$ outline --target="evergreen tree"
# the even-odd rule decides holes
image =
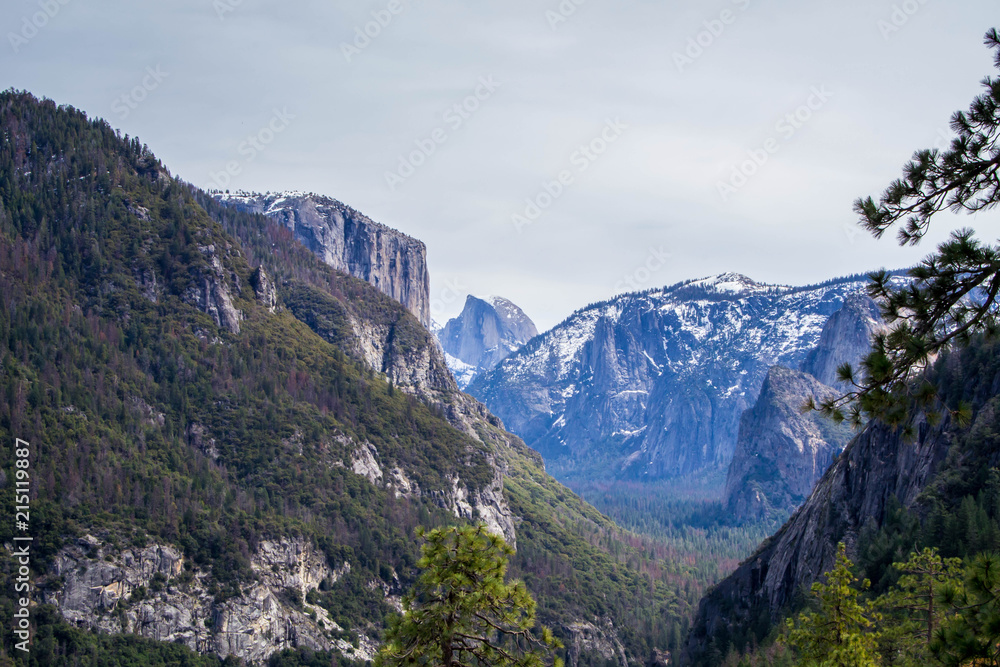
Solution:
[[[951,613],[950,606],[941,604],[940,598],[943,591],[958,584],[963,576],[962,560],[957,558],[943,559],[936,549],[926,548],[921,552],[911,554],[909,560],[904,563],[894,563],[893,567],[902,575],[894,588],[879,598],[876,604],[882,610],[885,621],[880,630],[880,650],[886,664],[903,665],[916,667],[930,664],[929,648],[935,634]]]
[[[874,667],[878,664],[876,646],[878,635],[872,628],[879,617],[870,603],[862,603],[858,598],[870,584],[867,579],[857,586],[858,581],[851,571],[852,562],[847,558],[845,544],[839,543],[834,569],[826,573],[826,583],[814,582],[811,591],[820,608],[817,612],[805,612],[787,621],[784,641],[798,652],[801,665],[811,667]]]
[[[930,646],[932,653],[941,664],[951,667],[966,665],[1000,666],[1000,554],[982,554],[975,557],[966,571],[964,586],[950,585],[941,590],[940,603],[952,605],[958,614],[936,631]]]
[[[553,654],[561,645],[548,628],[542,627],[538,638],[531,631],[535,623],[535,603],[522,581],[505,582],[508,558],[515,552],[501,538],[488,532],[483,524],[475,526],[451,527],[429,531],[418,529],[418,536],[426,539],[418,566],[424,570],[412,591],[403,600],[403,614],[390,620],[385,643],[376,659],[376,667],[413,665],[525,667],[562,666],[562,661]]]
[[[875,335],[873,347],[857,371],[846,364],[840,370],[840,379],[854,385],[850,394],[822,403],[821,410],[837,420],[847,418],[859,426],[866,417],[877,417],[895,426],[906,422],[914,402],[928,407],[936,395],[931,383],[918,380],[936,354],[953,344],[966,344],[976,333],[996,334],[1000,326],[998,300],[1000,293],[1000,246],[983,244],[968,229],[957,231],[931,255],[910,271],[911,282],[901,283],[885,270],[871,275],[870,295],[880,301],[889,330]],[[955,113],[950,124],[956,136],[947,150],[919,150],[903,168],[903,177],[893,182],[876,203],[870,196],[854,202],[862,226],[878,238],[897,225],[900,245],[915,245],[926,235],[932,216],[943,210],[975,212],[994,208],[1000,201],[1000,77],[988,77],[982,81],[985,91],[973,101],[968,111]],[[995,65],[1000,70],[1000,34],[993,28],[985,36],[985,44],[995,51]],[[956,406],[955,413],[964,417],[966,411]]]

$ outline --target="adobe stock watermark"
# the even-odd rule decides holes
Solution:
[[[930,1],[928,0],[904,0],[902,3],[892,5],[892,10],[887,18],[879,19],[876,24],[884,40],[887,41],[896,33],[900,31],[920,10],[924,6]]]
[[[480,77],[477,86],[469,95],[447,108],[442,115],[442,120],[446,127],[437,127],[427,135],[414,141],[415,148],[408,153],[399,155],[395,171],[385,170],[384,175],[387,187],[393,192],[408,179],[421,167],[448,141],[451,134],[461,129],[483,105],[488,100],[495,94],[502,84],[489,75]]]
[[[16,32],[8,31],[8,39],[15,54],[49,24],[52,19],[60,12],[61,8],[68,4],[71,0],[40,0],[36,3],[40,10],[28,16],[22,16],[20,31]]]
[[[560,25],[568,21],[571,17],[575,15],[579,8],[587,2],[587,0],[561,0],[555,9],[550,9],[545,12],[545,17],[549,25],[551,30],[556,31]]]
[[[232,160],[226,163],[224,171],[210,172],[209,177],[218,190],[225,190],[231,182],[232,178],[241,174],[246,165],[252,163],[261,152],[274,141],[277,135],[285,131],[296,116],[288,112],[287,108],[280,109],[274,108],[272,118],[255,133],[248,136],[239,145],[236,152],[244,158],[240,160]]]
[[[774,127],[776,134],[766,139],[760,147],[746,150],[747,158],[734,167],[728,179],[717,181],[716,189],[723,202],[727,201],[749,182],[769,161],[786,144],[828,103],[833,94],[825,85],[812,87],[804,103],[785,115],[777,121]]]
[[[126,93],[115,99],[111,106],[112,110],[117,114],[120,120],[125,120],[148,96],[152,92],[157,89],[170,73],[162,71],[161,65],[147,67],[141,82]]]
[[[450,278],[445,280],[445,285],[436,298],[431,299],[430,308],[431,314],[434,319],[438,320],[447,312],[448,308],[459,300],[467,291],[466,286],[462,285],[458,279],[452,279]]]
[[[654,275],[666,266],[666,261],[673,255],[669,252],[664,250],[662,245],[655,248],[650,246],[646,259],[631,272],[625,275],[614,285],[614,291],[619,294],[628,291],[634,292],[641,291],[651,280]]]
[[[569,160],[571,168],[561,170],[553,180],[543,181],[538,192],[525,200],[525,208],[519,213],[514,213],[510,218],[517,233],[523,233],[523,228],[536,222],[544,212],[548,209],[575,183],[577,176],[587,171],[593,163],[606,153],[610,146],[617,141],[629,127],[617,118],[613,120],[608,119],[600,133],[588,142],[579,146],[571,155]]]
[[[703,21],[703,29],[693,36],[689,38],[683,51],[675,51],[672,55],[674,63],[678,71],[682,73],[687,67],[691,66],[705,54],[726,31],[732,25],[737,21],[740,15],[750,7],[751,0],[731,0],[732,5],[737,9],[725,8],[717,15],[719,16]]]
[[[363,25],[355,26],[353,40],[349,42],[341,42],[340,49],[346,61],[350,63],[376,40],[392,24],[396,17],[407,8],[408,3],[403,0],[389,0],[385,7],[371,12],[372,20],[367,22]]]
[[[241,6],[244,2],[244,0],[213,0],[213,8],[221,22],[225,19],[227,14],[235,12],[237,8]]]
[[[30,534],[30,494],[31,488],[30,461],[30,442],[15,437],[14,449],[15,477],[13,537],[14,548],[11,557],[16,566],[16,575],[14,579],[14,595],[13,633],[18,640],[14,645],[17,650],[28,652],[31,638],[30,594],[32,589],[31,574],[31,555],[30,548],[34,538]]]

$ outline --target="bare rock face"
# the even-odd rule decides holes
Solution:
[[[774,620],[800,589],[806,589],[833,565],[838,542],[845,541],[851,556],[858,532],[867,521],[882,522],[890,498],[896,496],[904,506],[912,505],[947,452],[949,440],[945,435],[945,423],[934,429],[922,426],[917,443],[905,443],[893,429],[873,423],[853,440],[838,460],[825,474],[806,501],[786,524],[733,573],[714,588],[702,599],[686,648],[687,654],[695,660],[702,654],[712,637],[727,633],[734,628],[745,628],[763,618]]]
[[[845,542],[850,557],[855,557],[858,535],[864,526],[880,528],[894,499],[904,507],[919,510],[920,496],[947,458],[968,456],[959,449],[969,433],[988,457],[987,466],[996,466],[1000,458],[996,435],[1000,412],[1000,376],[994,366],[972,375],[968,373],[965,355],[975,362],[976,356],[996,357],[995,345],[954,352],[935,368],[941,386],[970,401],[974,413],[969,427],[960,427],[947,415],[933,426],[920,418],[914,425],[916,434],[912,442],[903,438],[900,432],[875,420],[850,442],[835,463],[827,470],[806,501],[774,536],[770,537],[735,572],[717,585],[702,599],[685,647],[686,664],[704,664],[707,647],[714,642],[724,650],[733,636],[745,635],[751,627],[766,631],[768,624],[777,620],[799,590],[806,589],[833,565],[838,543]]]
[[[534,324],[521,309],[510,301],[501,297],[487,297],[483,299],[468,295],[462,314],[446,323],[437,333],[438,340],[448,356],[449,363],[461,388],[467,386],[478,373],[490,370],[538,333]]]
[[[209,262],[209,268],[202,271],[196,278],[195,284],[188,289],[184,300],[210,316],[217,326],[235,334],[239,333],[243,313],[235,308],[225,269],[214,245],[200,246],[201,252]]]
[[[768,518],[793,510],[805,500],[815,484],[854,434],[845,424],[838,425],[814,411],[803,413],[801,407],[810,397],[817,402],[837,395],[833,389],[822,384],[810,375],[779,366],[770,368],[755,406],[743,413],[735,453],[728,471],[726,486],[726,506],[740,521]]]
[[[440,507],[450,512],[458,518],[473,521],[482,521],[490,532],[501,537],[510,545],[516,548],[516,532],[515,519],[503,493],[503,465],[493,457],[491,461],[495,473],[489,484],[485,488],[471,489],[459,476],[450,476],[448,488],[423,491],[405,470],[395,467],[385,473],[376,448],[369,443],[363,443],[355,449],[350,458],[351,471],[368,479],[373,485],[389,488],[396,497],[412,497],[427,496]]]
[[[331,267],[366,281],[404,305],[426,327],[430,326],[429,276],[426,258],[426,247],[422,242],[376,222],[337,200],[320,195],[295,192],[259,194],[255,193],[219,194],[214,195],[223,203],[246,211],[264,214],[278,221],[292,231],[296,238]]]
[[[357,649],[330,635],[342,631],[323,608],[307,604],[305,595],[325,581],[333,583],[351,569],[347,563],[331,571],[324,554],[302,539],[292,538],[262,542],[250,562],[257,580],[243,590],[241,596],[218,603],[208,591],[209,574],[186,565],[179,551],[169,546],[159,545],[118,550],[89,535],[60,550],[47,577],[60,579],[61,587],[45,587],[45,602],[57,606],[65,618],[76,625],[110,633],[134,633],[151,639],[183,643],[198,652],[237,657],[255,665],[266,660],[273,653],[288,648],[307,647],[317,650],[337,650],[358,660],[372,660],[376,647],[372,640],[363,636]],[[299,604],[290,605],[289,596],[293,596]]]
[[[568,661],[569,665],[578,665],[580,654],[598,655],[608,662],[616,662],[620,665],[628,665],[624,649],[618,638],[616,630],[609,619],[595,619],[595,623],[582,621],[570,623],[566,626],[571,638],[567,645]]]
[[[267,274],[263,267],[258,267],[251,278],[256,298],[267,308],[269,312],[274,313],[277,308],[277,294],[275,285]]]
[[[854,366],[869,352],[873,335],[881,325],[881,315],[878,305],[870,298],[861,294],[849,295],[845,302],[844,307],[832,315],[824,327],[816,348],[809,353],[802,365],[802,370],[812,375],[825,385],[838,386],[837,368],[846,362]]]
[[[470,493],[457,476],[451,478],[452,486],[449,493],[443,495],[443,505],[457,517],[469,520],[482,520],[490,532],[504,538],[509,545],[516,548],[516,533],[513,515],[503,495],[503,476],[498,472],[487,487]]]

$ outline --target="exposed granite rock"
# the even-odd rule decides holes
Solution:
[[[503,494],[503,478],[499,469],[489,485],[470,494],[468,490],[457,477],[450,478],[452,486],[450,493],[444,496],[444,506],[456,516],[460,518],[483,521],[489,531],[504,538],[507,543],[516,549],[516,531],[513,516]]]
[[[510,301],[501,297],[489,297],[482,299],[469,295],[461,314],[448,322],[437,333],[438,340],[448,357],[449,367],[453,370],[460,387],[465,388],[478,373],[491,369],[539,333],[534,324],[521,309]]]
[[[184,296],[186,301],[211,317],[217,326],[235,334],[240,332],[240,323],[243,318],[243,313],[235,308],[225,270],[214,245],[200,246],[201,251],[209,262],[209,268],[200,272],[195,278],[195,284],[189,288]]]
[[[396,497],[418,497],[425,495],[440,507],[463,519],[483,521],[489,531],[504,538],[507,543],[516,548],[516,533],[515,520],[503,492],[503,467],[494,457],[490,459],[496,474],[487,486],[473,491],[457,476],[448,476],[449,487],[425,492],[399,467],[392,468],[387,478],[384,474],[377,449],[368,442],[356,447],[351,456],[351,470],[369,480],[372,484],[391,489]]]
[[[214,653],[222,657],[232,655],[254,664],[263,661],[276,651],[303,646],[318,650],[336,650],[357,660],[372,660],[376,646],[372,640],[364,636],[358,649],[330,635],[341,630],[324,609],[305,603],[306,594],[324,582],[333,583],[351,569],[348,564],[331,571],[324,555],[307,542],[294,538],[262,542],[250,561],[257,580],[245,588],[240,596],[218,603],[208,591],[209,574],[189,567],[175,548],[163,545],[117,550],[89,535],[62,549],[56,557],[47,579],[60,578],[60,587],[43,586],[45,601],[58,607],[65,618],[79,626],[110,633],[128,632],[158,640],[182,643],[201,653]],[[300,608],[290,606],[285,600],[289,589],[300,598]]]
[[[145,268],[136,272],[136,281],[144,297],[153,303],[158,303],[160,296],[160,287],[157,280],[156,272],[149,268]]]
[[[725,501],[728,509],[739,521],[769,518],[793,510],[805,500],[815,484],[854,434],[846,424],[838,425],[814,411],[803,413],[801,407],[810,398],[818,402],[837,395],[836,391],[824,385],[810,375],[779,366],[770,369],[755,405],[742,414],[736,450],[728,471]]]
[[[202,425],[195,423],[191,423],[188,428],[188,432],[189,442],[198,450],[213,460],[219,459],[219,452],[215,438],[211,437],[208,430]]]
[[[371,483],[377,485],[383,480],[383,474],[377,460],[378,454],[377,449],[369,443],[365,443],[357,449],[352,456],[352,471],[357,474],[366,477]]]
[[[566,626],[571,638],[567,644],[567,662],[572,667],[578,666],[580,654],[586,654],[592,657],[599,656],[609,662],[615,662],[623,666],[628,665],[624,649],[618,637],[617,632],[610,619],[595,619],[595,622],[572,622]]]
[[[277,308],[277,294],[275,286],[267,274],[263,267],[258,267],[251,278],[251,282],[257,299],[269,312],[274,313]]]
[[[906,507],[912,504],[947,451],[949,440],[944,435],[945,424],[932,430],[923,425],[916,443],[905,443],[892,429],[873,423],[854,440],[818,483],[806,502],[776,534],[764,542],[757,552],[703,598],[687,644],[687,654],[691,657],[701,656],[711,637],[748,627],[760,618],[775,619],[801,588],[806,589],[833,565],[838,542],[845,541],[852,556],[858,531],[869,519],[880,524],[890,498],[895,495]]]
[[[881,315],[878,305],[870,298],[861,294],[848,296],[843,307],[832,315],[824,327],[816,348],[809,353],[801,367],[803,371],[812,375],[825,385],[838,386],[837,370],[844,362],[856,367],[859,361],[870,351],[872,336],[881,325]]]
[[[749,559],[703,598],[685,648],[685,664],[701,664],[711,640],[722,638],[724,647],[733,636],[745,636],[753,628],[765,631],[800,591],[807,588],[833,566],[838,542],[846,543],[849,556],[855,557],[858,533],[867,525],[878,529],[885,521],[890,503],[894,498],[906,508],[919,509],[920,495],[948,455],[951,447],[962,440],[967,429],[958,428],[947,415],[933,427],[921,418],[915,423],[916,437],[909,442],[898,432],[878,422],[871,422],[848,446],[817,484],[807,500],[775,535],[767,539]],[[954,352],[934,368],[942,387],[948,386],[973,407],[973,418],[967,432],[973,432],[991,467],[1000,464],[1000,446],[996,435],[1000,412],[1000,374],[990,370],[979,376],[970,376],[963,361],[964,355],[996,355],[996,346]]]
[[[408,308],[426,328],[430,326],[429,276],[426,258],[426,247],[422,242],[376,222],[341,202],[325,196],[295,192],[259,194],[255,193],[215,194],[216,198],[226,204],[248,211],[268,215],[290,229],[298,240],[334,269],[367,281]]]
[[[407,322],[398,322],[388,326],[374,325],[367,321],[353,319],[352,324],[362,358],[371,367],[383,373],[395,385],[418,395],[424,396],[433,391],[457,392],[457,386],[440,352],[428,335],[425,345],[407,345],[404,341],[408,332],[402,333],[407,326]]]

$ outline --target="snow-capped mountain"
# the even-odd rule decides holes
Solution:
[[[216,192],[212,195],[224,204],[255,213],[261,213],[279,221],[292,231],[295,237],[326,263],[337,270],[367,281],[408,308],[424,326],[430,327],[429,282],[425,245],[420,241],[379,223],[337,200],[323,195],[294,191],[261,193],[234,192]]]
[[[744,520],[773,516],[792,511],[803,502],[835,456],[844,448],[855,432],[846,424],[838,424],[814,411],[802,413],[801,407],[810,398],[817,402],[840,395],[847,388],[838,382],[836,369],[846,362],[856,368],[870,349],[872,336],[881,326],[881,313],[876,303],[865,295],[849,295],[843,307],[827,319],[817,344],[807,355],[800,370],[779,366],[770,368],[756,403],[742,415],[736,447],[727,475],[725,503],[734,518]]]
[[[434,331],[446,355],[446,360],[461,388],[465,388],[477,375],[494,367],[538,333],[533,321],[516,305],[503,297],[491,296],[480,298],[469,295],[461,314]]]
[[[853,295],[863,293],[867,279],[857,276],[808,287],[764,285],[738,274],[730,273],[645,292],[628,294],[582,309],[472,382],[468,391],[482,400],[516,433],[544,455],[549,472],[564,479],[665,478],[696,473],[723,474],[732,459],[742,413],[755,402],[770,367],[777,364],[798,369],[818,342],[826,321]]]

